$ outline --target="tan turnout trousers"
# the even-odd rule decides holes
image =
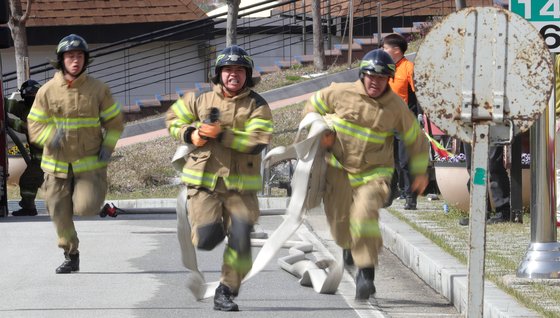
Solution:
[[[187,206],[189,218],[192,230],[192,241],[194,246],[198,246],[198,239],[197,235],[199,226],[216,223],[220,223],[224,224],[226,234],[228,234],[232,216],[249,224],[254,225],[260,214],[257,196],[255,192],[245,192],[231,191],[226,189],[222,178],[219,178],[217,185],[214,191],[203,189],[189,188],[187,194]],[[222,266],[222,270],[220,282],[230,288],[234,294],[238,293],[242,280],[246,276],[250,269],[240,271],[230,266],[224,262]]]
[[[378,262],[378,255],[382,247],[382,239],[379,227],[379,211],[389,194],[389,181],[384,179],[376,179],[355,188],[351,187],[347,173],[343,170],[328,165],[326,175],[326,192],[323,200],[326,216],[330,227],[331,233],[337,244],[343,248],[351,250],[355,265],[359,268],[368,268],[375,267]]]
[[[56,229],[58,237],[58,246],[63,249],[65,253],[74,254],[78,252],[79,241],[73,220],[73,215],[88,216],[93,216],[98,214],[104,202],[107,190],[107,170],[105,168],[95,170],[81,173],[76,175],[70,170],[67,178],[58,178],[51,174],[46,173],[43,185],[43,190],[45,194],[47,209]]]

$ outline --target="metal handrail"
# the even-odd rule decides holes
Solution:
[[[106,58],[88,67],[88,72],[103,80],[110,86],[114,94],[125,94],[128,103],[132,92],[152,83],[165,83],[165,92],[153,92],[153,95],[171,92],[172,79],[207,70],[215,55],[218,47],[225,43],[212,41],[223,29],[214,29],[216,25],[224,23],[226,12],[213,15],[194,21],[190,21],[108,44],[92,49],[90,55],[92,59]],[[302,8],[298,7],[296,12],[296,0],[277,1],[267,0],[240,8],[240,18],[248,17],[253,14],[272,9],[272,18],[251,18],[238,20],[238,39],[246,40],[246,50],[253,56],[265,56],[269,52],[284,48],[285,44],[289,38],[288,48],[291,61],[293,56],[291,52],[292,47],[311,44],[312,37],[294,37],[302,34],[303,23],[297,19],[281,18],[287,12],[274,9],[289,5],[291,14],[295,16],[301,13]],[[176,37],[187,32],[199,33],[193,36],[181,40],[201,40],[200,34],[205,34],[205,40],[199,43],[208,54],[201,63],[200,58],[192,58],[193,53],[199,50],[198,46],[188,42],[182,45],[178,42],[168,42],[159,47],[148,46],[152,43]],[[55,67],[48,62],[30,66],[30,75],[40,78],[49,79]],[[282,41],[275,43],[258,44],[255,35],[268,33],[286,34]],[[4,91],[14,90],[16,85],[15,71],[3,74]],[[346,32],[341,26],[345,23],[344,19],[337,19],[339,24],[329,24],[331,28]],[[244,28],[250,28],[252,24],[259,24],[250,35],[243,35]],[[362,12],[361,16],[375,16],[376,12]],[[311,29],[309,23],[304,33],[311,34]],[[128,51],[139,48],[142,50],[132,53]],[[109,74],[110,70],[120,70]],[[326,11],[324,2],[322,12]],[[326,26],[326,17],[323,22]],[[281,50],[283,56],[285,51]]]

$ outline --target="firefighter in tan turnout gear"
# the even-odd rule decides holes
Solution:
[[[180,141],[197,147],[187,156],[181,177],[188,187],[187,194],[187,204],[189,219],[192,229],[192,241],[197,248],[203,250],[212,250],[228,235],[228,242],[224,252],[221,278],[214,297],[214,309],[224,311],[238,311],[238,305],[232,301],[239,291],[241,282],[252,267],[250,236],[251,227],[259,218],[259,210],[256,192],[261,189],[262,181],[260,173],[261,159],[261,151],[269,144],[273,128],[271,111],[265,100],[251,89],[255,84],[252,78],[253,62],[250,56],[240,47],[234,45],[224,49],[217,57],[215,65],[215,74],[212,79],[214,85],[212,91],[203,93],[188,93],[174,103],[167,113],[166,125],[172,137]]]
[[[375,293],[374,276],[382,241],[379,225],[379,213],[390,192],[390,183],[394,171],[393,142],[395,133],[399,134],[404,141],[410,156],[411,171],[414,178],[412,189],[418,193],[422,193],[427,185],[428,143],[415,117],[401,98],[392,91],[388,84],[389,77],[394,76],[395,64],[389,55],[380,49],[368,52],[360,63],[359,72],[360,79],[352,83],[335,83],[315,93],[305,106],[304,113],[317,112],[332,122],[334,133],[324,134],[321,145],[329,150],[327,160],[329,164],[326,177],[326,192],[323,199],[327,218],[333,236],[338,245],[350,252],[357,269],[355,299],[367,299]]]
[[[123,129],[123,120],[119,104],[114,101],[107,85],[87,75],[85,71],[89,60],[89,50],[86,41],[78,35],[72,34],[63,38],[59,43],[56,50],[57,59],[56,64],[58,69],[53,78],[40,88],[28,117],[30,142],[43,147],[41,167],[45,173],[45,180],[43,186],[47,209],[55,225],[58,237],[58,246],[64,250],[65,261],[56,269],[56,273],[70,273],[79,270],[78,237],[74,226],[73,215],[81,215],[90,216],[98,214],[105,198],[107,187],[107,165],[112,152]]]

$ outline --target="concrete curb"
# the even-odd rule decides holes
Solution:
[[[462,313],[466,313],[468,294],[467,267],[452,256],[448,254],[424,236],[416,231],[411,227],[395,217],[383,208],[380,213],[381,217],[381,229],[385,247],[395,254],[406,266],[410,268],[425,282],[445,297]],[[542,317],[539,314],[522,306],[512,297],[501,290],[493,283],[485,281],[484,311],[483,316],[488,318],[509,317]]]

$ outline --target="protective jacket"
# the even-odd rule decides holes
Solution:
[[[41,166],[44,171],[60,178],[67,178],[70,167],[74,174],[78,174],[106,167],[107,162],[98,160],[101,147],[113,150],[124,128],[120,105],[113,100],[109,87],[102,82],[83,73],[72,82],[68,82],[63,78],[63,74],[60,70],[55,76],[38,90],[35,101],[28,117],[29,135],[31,142],[44,148]],[[58,147],[54,147],[50,144],[58,130],[63,133]]]
[[[388,88],[379,98],[369,98],[362,82],[359,80],[353,83],[333,83],[328,87],[316,92],[307,103],[304,112],[314,111],[322,115],[331,114],[333,127],[336,132],[336,141],[331,151],[331,156],[328,160],[330,165],[347,170],[352,187],[356,187],[378,178],[391,179],[394,170],[393,147],[393,141],[395,132],[399,134],[404,141],[410,155],[411,174],[416,175],[426,173],[429,158],[428,153],[428,142],[413,114],[409,111],[402,99]]]
[[[27,125],[26,122],[29,111],[26,106],[23,100],[19,100],[10,98],[4,98],[4,104],[6,108],[7,113],[12,115],[15,117],[8,117],[8,122],[10,127],[16,131],[21,133],[25,133],[27,129]]]
[[[197,148],[187,155],[181,178],[188,185],[214,190],[219,177],[222,177],[227,189],[239,191],[258,191],[262,186],[262,181],[260,173],[261,159],[260,153],[270,141],[273,128],[271,111],[265,100],[259,95],[248,88],[231,98],[223,96],[221,83],[213,87],[212,91],[201,93],[188,93],[174,103],[167,113],[166,124],[171,135],[177,140],[184,141],[185,132],[200,126],[204,120],[208,119],[212,108],[217,108],[219,112],[219,122],[223,132],[215,139],[210,139],[204,146]]]
[[[28,141],[29,141],[27,126],[27,117],[29,113],[30,107],[26,105],[23,100],[9,99],[4,99],[6,107],[8,113],[15,117],[7,116],[8,126],[18,133],[25,134]],[[42,148],[38,147],[33,144],[29,143],[29,152],[31,159],[39,161],[41,160],[42,152]]]

